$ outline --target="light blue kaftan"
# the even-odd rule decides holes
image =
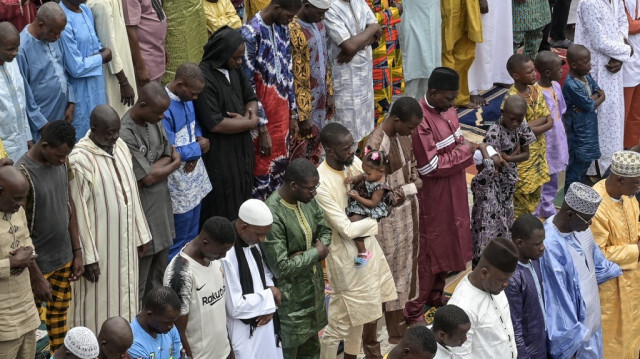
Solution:
[[[103,75],[102,58],[99,52],[102,46],[95,32],[94,19],[90,9],[84,4],[80,5],[81,13],[70,11],[61,1],[60,5],[66,14],[68,21],[61,38],[63,49],[65,68],[74,91],[76,102],[73,124],[77,132],[76,140],[82,139],[89,129],[89,117],[92,110],[97,106],[106,103],[105,85]]]
[[[549,354],[555,359],[568,359],[574,357],[582,359],[599,359],[603,357],[601,313],[598,285],[621,275],[622,271],[618,265],[606,259],[599,248],[594,242],[593,235],[590,229],[582,232],[561,233],[552,222],[555,216],[549,218],[544,225],[546,237],[544,242],[546,249],[540,261],[544,285],[544,295],[547,317]]]
[[[15,162],[23,156],[27,150],[27,141],[32,140],[27,117],[25,97],[24,82],[16,60],[0,65],[0,138],[10,159]]]
[[[26,26],[20,34],[21,43],[17,59],[19,67],[24,79],[25,92],[29,124],[34,143],[40,138],[40,129],[50,121],[63,120],[69,102],[75,102],[75,96],[64,69],[63,47],[60,40],[48,43],[37,39],[28,31],[30,24]]]

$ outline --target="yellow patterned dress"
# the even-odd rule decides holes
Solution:
[[[537,134],[537,140],[529,145],[530,156],[528,160],[518,164],[518,180],[514,195],[514,218],[518,218],[522,213],[529,213],[533,214],[541,198],[541,193],[542,185],[549,181],[550,179],[546,153],[546,138],[544,133]],[[505,98],[512,95],[518,95],[523,97],[527,103],[526,121],[529,123],[539,118],[549,116],[550,112],[546,104],[542,90],[537,84],[528,86],[529,91],[527,94],[519,93],[514,85],[510,88]]]
[[[261,10],[265,8],[270,2],[270,0],[245,0],[245,6],[246,22],[247,22],[252,18]]]

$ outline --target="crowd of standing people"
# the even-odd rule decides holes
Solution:
[[[571,1],[417,0],[0,0],[0,232],[0,358],[34,359],[37,327],[45,323],[52,358],[248,359],[343,358],[354,359],[363,352],[367,359],[432,358],[638,358],[640,354],[640,206],[635,196],[640,192],[640,24],[638,4],[630,0],[578,0],[574,43],[564,35]],[[484,94],[495,86],[507,88],[499,119],[488,127],[483,142],[475,145],[464,137],[457,110],[489,106]],[[466,270],[471,266],[450,295],[444,291],[447,276]],[[383,323],[393,350],[383,355],[378,332]],[[429,326],[425,317],[428,307],[438,307]],[[566,48],[564,59],[550,48]]]

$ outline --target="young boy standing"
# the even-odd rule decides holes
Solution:
[[[506,96],[517,95],[525,99],[527,105],[527,109],[525,118],[529,126],[538,139],[529,145],[530,154],[529,159],[519,164],[518,169],[518,180],[514,196],[514,214],[516,218],[523,213],[533,213],[537,207],[541,197],[542,186],[549,181],[549,171],[546,156],[546,140],[545,133],[553,127],[553,123],[541,89],[536,83],[536,74],[533,60],[521,54],[513,54],[507,62],[507,69],[514,80],[514,84],[509,90]]]
[[[435,314],[432,328],[431,328],[437,343],[437,351],[434,359],[448,359],[452,358],[450,347],[456,347],[462,345],[467,339],[467,334],[471,327],[470,319],[463,309],[455,305],[449,304],[438,309]]]
[[[545,233],[542,223],[536,216],[525,213],[514,222],[512,229],[512,239],[518,250],[519,257],[518,265],[505,290],[509,305],[518,351],[518,358],[541,359],[547,359],[546,339],[547,335],[544,299],[542,277],[539,260],[545,249],[544,243]]]
[[[566,170],[565,185],[565,193],[572,182],[584,182],[587,172],[592,161],[597,160],[601,155],[599,143],[597,108],[605,101],[605,93],[590,75],[591,67],[591,55],[589,50],[581,45],[571,45],[567,51],[567,59],[570,69],[563,86],[562,92],[566,102],[567,108],[564,118],[566,129],[569,154],[569,162]]]
[[[535,62],[535,66],[540,74],[540,79],[537,83],[541,89],[551,117],[553,121],[553,127],[545,133],[546,141],[547,161],[549,169],[550,181],[544,184],[542,189],[541,200],[535,212],[535,216],[546,219],[555,214],[556,210],[553,201],[557,193],[558,187],[558,176],[560,172],[564,171],[568,163],[568,156],[567,140],[562,118],[566,110],[566,106],[561,87],[558,82],[562,77],[562,62],[559,56],[550,51],[542,51],[537,56]]]
[[[527,104],[521,96],[512,96],[506,99],[502,110],[503,114],[498,123],[491,126],[485,135],[484,142],[479,145],[473,157],[478,169],[478,173],[471,182],[471,188],[474,198],[472,213],[473,265],[477,264],[483,250],[490,240],[497,237],[510,239],[510,229],[514,220],[514,212],[513,197],[518,178],[517,163],[525,161],[529,158],[529,145],[537,139],[524,119],[527,109]]]

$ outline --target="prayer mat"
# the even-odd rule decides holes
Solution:
[[[42,321],[40,326],[36,331],[36,354],[35,359],[45,359],[50,357],[50,350],[49,339],[45,323]]]
[[[466,139],[475,144],[481,143],[489,126],[497,122],[501,116],[500,108],[508,89],[494,86],[490,89],[479,94],[490,104],[477,109],[472,109],[462,108],[458,109],[458,116],[463,133]]]

